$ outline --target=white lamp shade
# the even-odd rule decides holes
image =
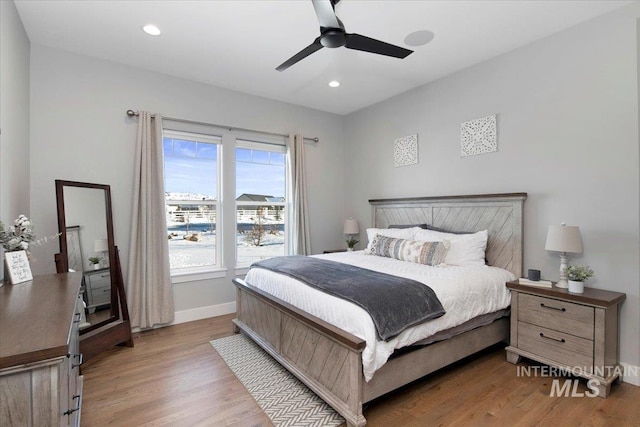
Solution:
[[[346,234],[359,234],[359,228],[357,220],[351,218],[344,221],[343,233]]]
[[[575,253],[582,253],[583,249],[579,226],[567,226],[563,224],[561,225],[553,225],[549,226],[545,247],[545,250],[551,251]]]
[[[103,252],[108,251],[108,244],[107,239],[96,239],[94,243],[94,252]]]

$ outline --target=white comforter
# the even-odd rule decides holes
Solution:
[[[377,341],[373,321],[365,310],[354,304],[305,285],[290,277],[259,268],[252,268],[245,278],[248,283],[367,341],[362,355],[365,380],[369,381],[377,369],[382,367],[394,350],[415,343],[436,333],[459,325],[477,316],[506,308],[510,305],[510,293],[504,283],[515,278],[513,274],[500,268],[485,266],[461,267],[434,267],[366,254],[362,251],[317,255],[318,258],[328,259],[412,279],[432,287],[447,313],[441,317],[410,328],[388,341]]]

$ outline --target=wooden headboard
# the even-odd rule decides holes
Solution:
[[[488,229],[488,240],[486,254],[487,262],[491,265],[509,270],[518,277],[522,277],[523,204],[527,196],[527,193],[511,193],[507,194],[498,194],[388,199],[368,200],[372,206],[373,222],[375,228],[386,228],[391,225],[427,224],[450,231],[461,232],[473,232]]]

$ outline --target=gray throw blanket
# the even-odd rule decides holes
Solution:
[[[431,288],[414,280],[391,275],[337,262],[304,256],[283,256],[255,262],[252,266],[269,270],[289,276],[326,293],[352,302],[366,310],[373,320],[378,339],[387,340],[397,335],[409,327],[446,314],[441,303]]]

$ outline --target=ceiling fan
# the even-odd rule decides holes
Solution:
[[[335,5],[341,0],[312,0],[313,5],[320,25],[320,36],[315,39],[314,42],[296,54],[276,68],[277,71],[283,71],[315,52],[325,47],[330,48],[344,47],[351,49],[363,51],[398,58],[404,58],[414,51],[374,39],[358,34],[347,33],[342,22],[335,14]]]

